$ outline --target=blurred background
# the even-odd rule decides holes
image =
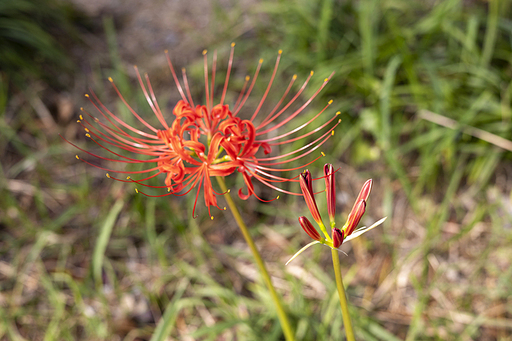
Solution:
[[[337,167],[338,218],[342,224],[364,180],[373,177],[374,187],[363,222],[367,225],[386,215],[386,224],[343,246],[341,262],[355,329],[360,340],[512,340],[512,163],[512,5],[509,1],[307,0],[280,1],[132,0],[0,0],[0,340],[284,340],[271,300],[257,272],[248,249],[230,213],[215,210],[211,221],[200,198],[197,211],[200,217],[191,219],[194,196],[150,198],[135,194],[134,185],[106,179],[105,172],[75,160],[78,150],[63,141],[58,134],[86,149],[101,153],[96,145],[86,139],[77,120],[81,106],[94,113],[94,109],[83,95],[93,88],[105,105],[127,120],[126,110],[106,79],[112,77],[130,104],[144,117],[156,122],[137,84],[133,64],[149,74],[161,107],[169,117],[178,98],[163,52],[167,48],[177,68],[187,67],[195,100],[203,100],[202,49],[219,50],[219,74],[225,73],[230,42],[237,42],[231,89],[241,88],[245,74],[252,74],[260,57],[265,59],[262,75],[247,108],[255,107],[267,84],[279,48],[284,51],[275,84],[285,87],[293,74],[304,80],[312,69],[316,73],[303,99],[310,97],[325,77],[335,70],[334,78],[296,123],[305,122],[333,98],[328,116],[339,110],[342,121],[333,137],[322,148],[326,156],[308,168],[319,176],[325,161]],[[325,247],[312,247],[285,268],[286,260],[310,240],[297,223],[298,215],[310,216],[302,199],[284,194],[271,204],[235,198],[289,311],[299,340],[342,340],[344,336],[329,252]],[[270,200],[277,192],[256,184],[256,193]],[[242,179],[234,174],[226,180],[234,191],[242,186]],[[324,195],[319,195],[319,206],[326,215]],[[280,98],[269,97],[269,106]]]

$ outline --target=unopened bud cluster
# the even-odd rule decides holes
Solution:
[[[315,221],[324,235],[323,238],[309,220],[303,216],[299,217],[299,223],[307,234],[313,239],[321,243],[338,249],[342,244],[344,239],[353,233],[365,212],[367,200],[371,191],[372,185],[372,180],[370,179],[365,182],[357,198],[344,226],[340,229],[336,227],[335,217],[336,205],[335,180],[335,172],[331,163],[324,166],[324,176],[326,187],[327,207],[330,223],[331,231],[331,235],[329,235],[323,222],[316,203],[312,184],[313,180],[309,170],[305,170],[300,176],[300,186],[307,205]]]

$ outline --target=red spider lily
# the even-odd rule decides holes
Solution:
[[[128,164],[136,163],[148,165],[146,169],[138,171],[115,170],[92,164],[76,156],[80,160],[106,171],[129,174],[126,180],[112,177],[108,172],[107,177],[120,181],[131,182],[153,188],[167,188],[168,194],[152,195],[137,191],[148,196],[183,195],[198,187],[193,212],[194,216],[201,187],[210,213],[210,205],[219,208],[216,196],[221,194],[212,189],[211,177],[229,175],[237,171],[241,173],[247,188],[247,194],[240,189],[238,193],[243,200],[253,195],[263,201],[254,193],[253,178],[272,188],[285,193],[300,195],[277,187],[276,183],[298,180],[284,178],[270,173],[297,170],[315,161],[318,157],[302,166],[293,168],[282,168],[278,167],[308,155],[320,147],[331,135],[339,120],[333,124],[336,115],[308,133],[299,132],[314,121],[331,105],[332,100],[308,122],[280,134],[278,130],[288,124],[305,109],[326,85],[332,76],[326,79],[310,98],[296,108],[298,101],[311,79],[313,71],[294,95],[289,94],[298,76],[293,76],[285,89],[281,98],[262,120],[257,117],[272,87],[283,51],[279,51],[270,80],[254,111],[246,115],[244,105],[251,94],[259,74],[263,60],[259,62],[252,80],[248,75],[235,103],[232,107],[225,103],[233,61],[234,47],[232,43],[223,89],[219,102],[214,105],[214,96],[217,56],[213,54],[212,68],[209,70],[206,50],[204,53],[204,79],[206,98],[206,105],[195,105],[191,95],[186,72],[183,68],[181,83],[166,50],[166,56],[171,73],[181,98],[173,110],[174,120],[168,124],[159,106],[147,73],[143,79],[135,66],[141,88],[150,107],[162,127],[157,128],[147,122],[126,101],[110,77],[109,80],[120,99],[141,125],[140,129],[127,124],[108,109],[92,91],[92,96],[86,95],[105,121],[101,121],[82,109],[86,115],[80,115],[80,123],[94,142],[116,158],[97,155],[69,143],[89,155],[105,160]],[[321,131],[319,137],[295,150],[281,155],[272,155],[274,147],[306,138]],[[165,186],[151,186],[145,182],[163,173],[165,177]],[[147,156],[146,160],[121,155],[122,151]],[[143,175],[142,179],[132,179],[131,175]],[[242,113],[250,118],[242,118]],[[272,135],[265,138],[265,134]]]
[[[317,223],[324,236],[323,238],[305,216],[299,217],[299,222],[304,230],[314,241],[308,244],[296,253],[286,264],[290,262],[310,246],[320,243],[335,249],[339,248],[343,242],[353,239],[381,224],[386,218],[381,219],[370,227],[364,227],[356,231],[355,230],[365,212],[366,202],[372,189],[372,179],[366,181],[361,190],[351,211],[348,216],[347,220],[342,229],[336,228],[335,215],[335,171],[331,164],[324,165],[324,175],[326,186],[327,203],[332,231],[332,238],[328,233],[323,223],[315,201],[314,194],[310,172],[307,170],[302,173],[300,178],[301,188],[307,205],[314,219]]]

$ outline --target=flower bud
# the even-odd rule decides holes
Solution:
[[[372,184],[373,182],[371,178],[364,183],[358,196],[356,200],[356,205],[360,200],[364,200],[367,201],[371,191],[372,187]]]
[[[338,248],[342,245],[344,238],[344,232],[337,228],[333,228],[332,231],[333,246],[334,248]]]
[[[302,227],[307,234],[313,239],[319,241],[322,239],[319,233],[318,232],[307,218],[303,216],[299,217],[299,222]]]
[[[316,203],[312,186],[312,179],[309,170],[305,170],[299,177],[300,186],[305,200],[308,207],[312,215],[314,220],[319,224],[323,225]]]
[[[335,183],[334,169],[332,164],[324,164],[324,172],[326,187],[327,206],[329,218],[332,226],[335,220],[336,202]]]
[[[348,217],[347,221],[344,227],[345,235],[345,236],[349,236],[355,229],[356,228],[365,212],[366,204],[365,200],[361,198],[354,206]]]

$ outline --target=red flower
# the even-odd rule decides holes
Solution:
[[[139,83],[149,105],[161,125],[158,129],[141,117],[128,103],[110,78],[113,87],[126,107],[141,124],[141,128],[135,128],[123,121],[103,105],[95,94],[86,95],[106,122],[102,122],[84,110],[85,116],[80,115],[79,123],[83,126],[89,138],[116,158],[100,156],[73,145],[84,152],[99,159],[129,164],[136,163],[149,165],[145,170],[138,171],[114,170],[79,159],[98,168],[113,172],[135,175],[146,175],[140,179],[133,179],[129,176],[126,180],[112,177],[107,173],[108,178],[155,188],[167,188],[168,193],[155,196],[174,195],[184,195],[198,187],[193,212],[194,216],[200,189],[203,188],[205,203],[210,213],[210,206],[218,207],[216,196],[220,194],[213,189],[210,177],[230,175],[236,171],[242,173],[248,192],[238,191],[240,198],[246,199],[253,195],[262,200],[254,193],[253,178],[278,191],[298,195],[277,187],[275,183],[295,181],[269,173],[295,170],[310,164],[294,168],[277,168],[287,163],[301,158],[313,152],[328,139],[339,121],[332,125],[335,116],[310,132],[302,134],[298,132],[317,119],[333,101],[329,102],[323,109],[307,122],[279,135],[278,130],[288,124],[308,106],[329,81],[331,74],[310,98],[297,107],[296,103],[312,77],[313,71],[294,95],[287,96],[298,76],[293,76],[280,99],[269,113],[261,120],[256,119],[272,87],[281,56],[279,52],[271,78],[254,112],[248,114],[244,106],[254,87],[263,61],[259,62],[251,82],[248,75],[235,104],[230,107],[225,101],[233,62],[234,44],[232,44],[227,71],[220,100],[214,106],[214,94],[217,57],[214,52],[211,74],[208,69],[207,52],[203,51],[206,100],[205,105],[195,105],[192,99],[185,70],[182,70],[182,86],[166,51],[169,67],[181,98],[173,110],[174,119],[169,125],[158,104],[148,76],[141,77],[136,67]],[[272,155],[273,147],[303,139],[319,131],[324,131],[318,138],[296,150],[280,155]],[[145,181],[165,173],[165,186],[149,186]],[[122,150],[134,154],[139,154],[149,157],[145,160],[121,155]],[[263,137],[270,132],[270,137]],[[239,115],[249,115],[243,118]]]

